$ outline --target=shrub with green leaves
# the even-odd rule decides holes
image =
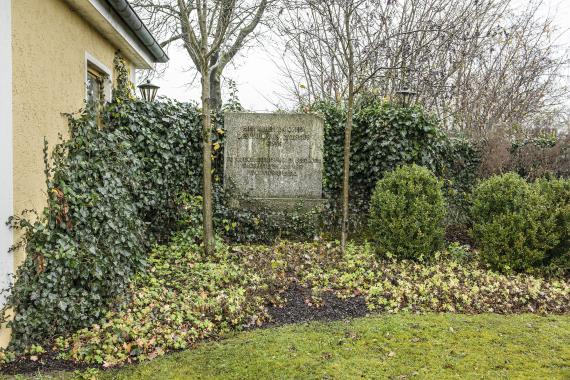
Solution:
[[[199,193],[201,168],[199,113],[194,105],[168,101],[154,103],[123,99],[116,100],[102,108],[100,120],[90,111],[69,118],[70,133],[68,139],[55,145],[50,160],[47,144],[45,151],[48,203],[38,219],[32,219],[25,215],[12,218],[12,226],[23,229],[26,259],[16,273],[16,280],[3,313],[10,308],[16,313],[9,325],[12,329],[12,346],[19,350],[35,343],[42,343],[57,334],[65,334],[98,321],[111,306],[125,302],[131,277],[145,268],[146,256],[153,242],[165,240],[176,227],[181,211],[175,197],[181,192]]]
[[[414,165],[399,168],[385,175],[377,184],[370,203],[370,216],[369,223],[372,236],[378,244],[380,250],[400,257],[421,260],[426,260],[443,246],[444,234],[443,220],[445,216],[445,205],[442,190],[442,183],[426,168]]]
[[[559,237],[556,226],[556,216],[542,197],[538,188],[528,183],[516,173],[508,173],[503,175],[492,177],[480,183],[474,190],[471,212],[473,222],[472,233],[482,257],[493,269],[505,272],[520,272],[529,271],[542,266],[546,253],[551,250],[559,244]]]
[[[450,224],[467,224],[466,218],[468,206],[467,195],[474,185],[480,160],[479,154],[471,141],[460,138],[448,138],[440,127],[438,119],[419,106],[405,107],[389,102],[376,95],[364,95],[359,98],[356,106],[351,144],[350,205],[351,210],[350,227],[355,232],[364,230],[363,225],[369,210],[369,202],[376,183],[386,173],[402,165],[416,164],[427,167],[439,178],[444,179],[444,189],[453,209]],[[340,195],[342,187],[344,131],[347,111],[336,103],[323,101],[314,104],[311,109],[325,118],[323,190],[326,197],[330,198],[327,220],[329,227],[339,227],[340,203]]]
[[[454,245],[436,255],[430,263],[377,257],[372,244],[357,245],[350,242],[343,253],[338,243],[319,241],[308,243],[281,241],[273,245],[244,245],[231,247],[218,243],[215,255],[204,256],[198,242],[200,234],[197,230],[190,229],[176,234],[168,245],[156,246],[151,253],[148,272],[136,276],[131,289],[135,296],[126,309],[116,309],[107,313],[103,320],[68,337],[57,338],[54,349],[64,358],[110,366],[135,361],[152,359],[169,351],[189,347],[204,339],[223,336],[227,331],[260,325],[269,317],[264,307],[269,304],[283,306],[283,291],[289,287],[300,285],[311,289],[309,303],[319,305],[324,293],[332,291],[340,298],[363,297],[370,310],[393,313],[401,311],[416,312],[511,313],[568,313],[570,309],[570,283],[566,280],[537,278],[527,275],[504,275],[481,268],[465,247]]]
[[[543,179],[537,180],[534,185],[539,192],[543,201],[547,204],[548,212],[555,220],[555,229],[558,239],[558,243],[546,253],[546,264],[554,271],[560,271],[570,273],[570,179]]]

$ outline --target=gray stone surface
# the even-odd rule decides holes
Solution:
[[[226,189],[231,190],[237,205],[241,199],[241,205],[253,206],[256,202],[269,208],[273,203],[281,209],[294,208],[304,203],[313,204],[322,197],[323,145],[324,120],[316,115],[300,114],[226,113],[225,118],[224,182]]]

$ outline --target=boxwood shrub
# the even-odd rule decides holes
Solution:
[[[492,177],[480,183],[474,190],[471,214],[473,220],[472,235],[475,240],[483,259],[494,269],[503,272],[516,272],[531,271],[542,266],[547,252],[553,249],[559,245],[560,234],[557,230],[556,215],[547,202],[541,195],[540,186],[554,193],[554,187],[535,185],[531,185],[514,172],[501,175]]]
[[[557,272],[570,273],[570,179],[543,179],[538,179],[535,185],[540,194],[542,199],[547,205],[549,215],[553,217],[555,221],[555,229],[558,239],[558,243],[546,253],[546,266],[552,271]]]
[[[369,224],[372,236],[378,244],[381,251],[393,254],[399,257],[420,260],[427,260],[438,250],[442,248],[444,239],[444,231],[443,222],[445,215],[445,206],[441,182],[426,168],[416,165],[411,165],[398,168],[378,181],[371,200]]]

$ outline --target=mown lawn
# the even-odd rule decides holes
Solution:
[[[98,372],[97,378],[105,379],[345,379],[355,378],[480,379],[520,378],[537,379],[570,379],[570,316],[503,315],[487,314],[478,315],[434,314],[415,315],[407,314],[396,314],[356,319],[349,322],[311,323],[237,333],[223,340],[201,344],[198,348],[165,356],[150,362],[126,367],[119,370]],[[53,378],[72,378],[70,373],[53,374]]]

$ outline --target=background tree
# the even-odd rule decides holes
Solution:
[[[334,0],[328,1],[310,0],[288,1],[286,11],[281,16],[281,33],[289,38],[289,42],[299,47],[310,48],[299,52],[298,57],[303,67],[308,66],[307,57],[320,65],[322,75],[313,79],[335,89],[335,97],[340,103],[341,99],[346,99],[347,116],[344,134],[341,245],[344,251],[348,232],[350,149],[355,95],[363,88],[369,79],[383,68],[377,66],[379,62],[373,58],[377,49],[381,48],[377,37],[383,21],[376,18],[377,12],[370,11],[379,6],[380,0]],[[347,84],[346,90],[342,94],[336,90],[337,81]],[[307,76],[308,82],[312,88],[313,76]],[[332,75],[325,80],[323,75],[329,71]]]
[[[568,63],[568,53],[556,44],[558,32],[549,18],[539,16],[542,2],[538,0],[524,4],[522,8],[515,8],[517,2],[498,0],[470,0],[462,1],[436,0],[377,1],[369,11],[377,14],[373,18],[380,21],[381,29],[369,28],[362,30],[366,36],[358,39],[359,43],[373,37],[380,47],[370,58],[377,61],[374,66],[392,68],[376,72],[364,86],[364,91],[373,91],[393,98],[399,88],[409,86],[417,91],[417,100],[440,117],[447,129],[467,134],[482,134],[496,128],[517,125],[532,125],[550,115],[563,111],[565,97],[568,93],[563,69]],[[301,103],[330,98],[338,99],[348,92],[349,82],[336,65],[336,58],[329,54],[323,54],[311,38],[300,38],[289,31],[300,23],[291,17],[283,18],[286,46],[281,68],[287,81],[286,88],[296,101]]]
[[[412,34],[426,33],[423,29],[385,33],[388,23],[384,10],[387,5],[385,1],[377,0],[333,0],[329,1],[309,0],[292,1],[286,2],[287,6],[280,18],[280,33],[286,40],[286,51],[292,53],[293,63],[300,70],[296,73],[285,63],[285,72],[293,85],[294,91],[298,91],[299,87],[298,83],[307,83],[309,96],[306,100],[297,92],[300,102],[306,101],[310,102],[320,99],[333,98],[339,103],[344,102],[346,106],[346,124],[344,134],[341,245],[344,249],[348,234],[350,155],[355,96],[361,92],[370,88],[374,80],[388,72],[404,72],[407,67],[397,60],[386,61],[378,58],[385,53],[387,42],[401,33]]]
[[[211,253],[214,248],[214,240],[212,216],[212,155],[211,142],[212,126],[211,111],[220,109],[221,103],[220,77],[223,70],[241,48],[254,37],[253,33],[260,22],[271,0],[247,1],[225,0],[134,0],[133,4],[156,35],[163,38],[162,47],[179,40],[188,54],[201,77],[203,168],[203,207],[204,241],[205,253]]]

